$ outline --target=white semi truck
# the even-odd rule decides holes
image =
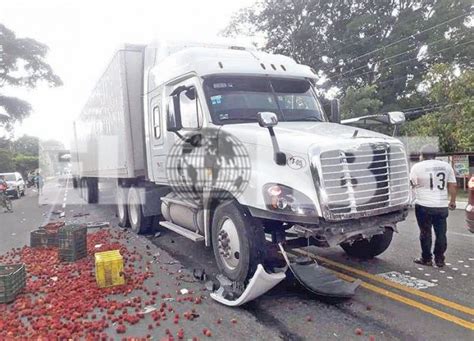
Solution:
[[[118,50],[97,84],[75,124],[72,153],[74,184],[88,203],[99,201],[98,182],[112,179],[117,185],[116,196],[117,214],[121,226],[129,226],[137,233],[147,232],[153,222],[213,249],[218,267],[225,276],[234,282],[248,283],[260,263],[265,268],[267,251],[273,243],[287,248],[314,245],[320,247],[340,246],[350,255],[362,258],[376,257],[388,248],[397,223],[405,219],[409,200],[407,157],[402,143],[394,138],[362,129],[340,124],[337,101],[332,103],[329,116],[323,110],[315,91],[316,71],[285,56],[269,54],[242,46],[159,42],[144,46],[126,45]],[[225,148],[234,159],[213,153],[205,139]]]

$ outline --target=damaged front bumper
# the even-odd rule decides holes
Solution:
[[[228,306],[235,307],[240,306],[264,294],[270,290],[287,277],[284,272],[276,273],[267,273],[261,264],[259,264],[256,271],[254,275],[247,286],[242,294],[238,299],[234,300],[229,300],[224,297],[224,292],[225,288],[222,286],[215,292],[211,293],[210,296],[215,300],[220,303]]]

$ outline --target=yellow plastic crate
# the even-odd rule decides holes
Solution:
[[[125,279],[123,273],[123,269],[124,265],[123,258],[120,254],[119,250],[115,250],[113,251],[99,252],[95,254],[96,281],[99,287],[102,288],[121,285],[125,284]]]

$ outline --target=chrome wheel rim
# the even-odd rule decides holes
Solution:
[[[123,194],[121,189],[118,190],[117,199],[117,205],[118,215],[121,221],[122,220],[123,220],[125,216],[125,208]]]
[[[130,209],[130,218],[132,225],[132,226],[137,224],[138,222],[138,211],[139,207],[135,193],[131,193],[133,194],[130,197],[130,203],[129,201]]]
[[[234,223],[231,219],[226,217],[220,228],[218,232],[218,251],[223,264],[230,270],[235,270],[238,266],[240,262],[241,257],[241,253],[240,242],[238,234],[237,229]]]

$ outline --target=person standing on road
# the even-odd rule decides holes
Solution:
[[[39,196],[41,193],[42,195],[43,184],[44,186],[44,181],[42,175],[38,172],[37,176],[36,177],[36,183]]]
[[[432,145],[427,145],[422,148],[420,157],[421,161],[413,166],[410,175],[410,181],[415,191],[415,213],[420,231],[420,240],[422,252],[421,258],[414,259],[415,263],[429,266],[433,266],[431,246],[432,248],[432,227],[436,235],[435,246],[433,252],[435,260],[435,264],[439,267],[445,266],[445,258],[444,254],[447,248],[447,226],[448,208],[452,210],[456,208],[456,189],[457,185],[454,171],[451,166],[446,162],[435,159],[436,155],[436,150]],[[448,201],[448,193],[450,198]]]

